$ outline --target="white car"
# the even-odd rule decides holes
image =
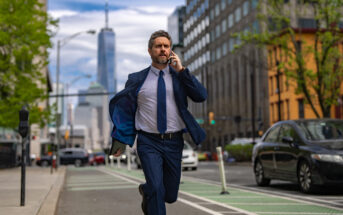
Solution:
[[[185,169],[189,169],[196,170],[198,165],[198,156],[196,151],[194,151],[190,144],[188,142],[184,141],[184,148],[182,154],[182,168]]]

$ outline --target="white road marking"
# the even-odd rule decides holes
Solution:
[[[227,205],[220,203],[207,199],[197,196],[181,191],[178,192],[195,198],[200,199],[203,201],[208,202],[227,208],[241,212],[248,215],[256,215],[255,213],[251,213],[247,211],[242,210],[237,208],[231,207]],[[222,213],[219,213],[215,211],[204,207],[198,204],[194,203],[182,198],[178,198],[178,201],[208,213],[212,215],[222,215]],[[125,177],[120,173],[107,172],[109,171],[102,168],[100,169],[98,169],[103,172],[126,181],[130,182],[137,185],[141,184],[137,182],[130,179],[128,178],[133,178],[125,175]],[[142,181],[141,179],[134,178],[137,179],[135,180]]]

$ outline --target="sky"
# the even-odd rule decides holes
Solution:
[[[60,82],[69,85],[68,93],[77,93],[79,89],[87,89],[91,83],[96,81],[97,67],[97,46],[98,34],[105,25],[105,4],[106,0],[47,0],[48,4],[48,14],[55,19],[59,19],[59,25],[57,29],[52,29],[55,35],[52,39],[53,46],[49,51],[49,69],[52,80],[52,82],[56,82],[56,69],[57,41],[81,31],[96,30],[94,35],[83,33],[69,41],[60,49]],[[148,40],[152,32],[162,29],[167,31],[167,18],[177,7],[185,4],[185,0],[108,0],[109,8],[109,27],[114,30],[116,37],[116,62],[117,92],[123,88],[129,73],[139,71],[150,65],[151,61],[147,49]],[[77,102],[77,98],[73,97],[68,100],[75,106]]]

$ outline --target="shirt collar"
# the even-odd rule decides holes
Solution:
[[[159,74],[160,70],[151,65],[151,70],[155,75],[159,76]],[[168,65],[163,69],[161,70],[165,73],[163,74],[167,74],[171,71],[169,71],[169,66]]]

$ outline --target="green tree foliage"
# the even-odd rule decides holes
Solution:
[[[278,67],[280,71],[285,73],[287,78],[294,80],[297,84],[296,89],[296,93],[303,95],[306,101],[311,107],[317,117],[330,117],[330,110],[333,105],[337,104],[343,79],[342,60],[342,43],[343,39],[342,22],[342,16],[343,0],[261,0],[258,7],[259,11],[258,16],[261,26],[260,30],[246,31],[236,35],[240,37],[243,42],[241,45],[248,43],[275,47],[279,50],[278,57],[279,62]],[[300,18],[306,18],[311,17],[312,21],[311,29],[315,38],[310,42],[303,37],[309,31],[295,23]],[[315,70],[309,67],[308,62],[311,57],[315,63]]]
[[[46,101],[48,95],[47,88],[47,77],[40,72],[47,69],[48,55],[47,48],[51,47],[51,41],[52,31],[47,27],[56,26],[57,22],[49,17],[42,4],[37,0],[6,0],[0,2],[0,127],[4,127],[17,128],[19,119],[18,113],[22,106],[26,104],[30,113],[30,124],[37,123],[42,126],[47,123],[50,113],[49,109],[44,110],[38,106],[38,102]]]

